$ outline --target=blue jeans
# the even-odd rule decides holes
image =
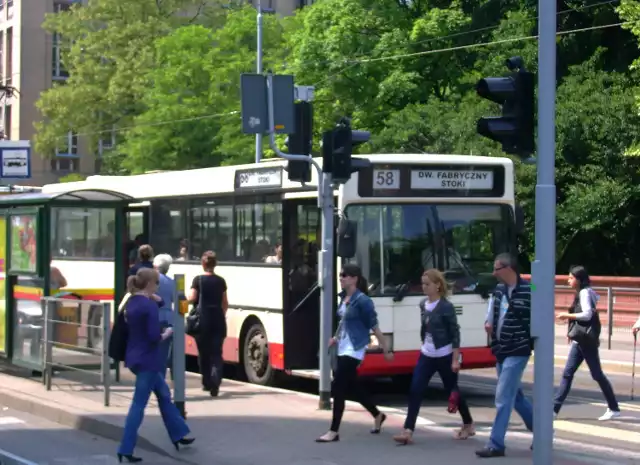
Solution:
[[[133,454],[136,444],[138,431],[143,421],[144,411],[152,392],[156,395],[163,422],[172,443],[186,437],[190,431],[186,423],[173,403],[169,389],[160,372],[140,372],[136,373],[135,389],[131,405],[126,419],[123,437],[118,450],[118,454],[127,455]]]
[[[498,450],[505,450],[505,438],[512,410],[515,408],[516,412],[520,415],[526,427],[529,431],[533,431],[533,412],[531,403],[526,399],[522,391],[521,386],[522,375],[529,361],[530,356],[515,356],[508,357],[502,362],[497,364],[498,380],[495,397],[496,415],[489,440],[488,447]]]
[[[573,342],[570,349],[560,385],[554,400],[554,412],[558,413],[570,391],[575,372],[576,372],[584,360],[586,361],[592,377],[598,384],[607,402],[609,409],[613,411],[619,411],[619,406],[612,387],[608,379],[603,372],[601,366],[598,347],[594,345],[581,345]]]

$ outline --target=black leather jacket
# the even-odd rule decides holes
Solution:
[[[441,298],[436,307],[433,311],[427,312],[424,307],[427,300],[426,298],[419,303],[421,318],[421,323],[420,334],[421,342],[424,342],[427,331],[431,334],[436,349],[452,344],[453,349],[458,349],[460,346],[460,331],[454,306],[445,298]]]

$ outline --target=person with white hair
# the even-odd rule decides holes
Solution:
[[[153,266],[158,271],[159,279],[157,294],[162,300],[163,304],[159,311],[161,328],[163,329],[174,326],[174,320],[175,314],[173,310],[173,302],[176,285],[174,280],[166,275],[168,272],[173,260],[169,254],[158,254],[153,260]],[[167,366],[171,366],[170,361],[172,342],[173,337],[170,337],[160,342],[161,346],[160,355],[162,359],[163,373],[163,377],[166,377]],[[173,371],[171,371],[172,376],[173,378]]]

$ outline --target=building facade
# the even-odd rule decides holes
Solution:
[[[0,102],[0,134],[4,139],[33,141],[35,132],[34,123],[42,118],[36,106],[41,92],[51,87],[54,82],[67,79],[68,75],[61,61],[59,42],[57,36],[44,32],[42,25],[46,14],[65,10],[75,3],[82,3],[88,0],[0,0],[0,85],[15,87],[18,92]],[[105,134],[96,154],[77,134],[68,133],[66,142],[60,145],[65,148],[51,157],[44,157],[32,150],[31,159],[31,180],[2,180],[6,182],[36,186],[56,182],[62,177],[75,173],[85,176],[100,172],[101,152],[110,148],[115,141],[114,134]],[[252,4],[257,5],[259,1],[262,7],[286,16],[307,4],[310,0],[252,0]]]

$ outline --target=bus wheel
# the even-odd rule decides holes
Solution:
[[[273,381],[274,375],[274,371],[270,363],[267,338],[265,328],[259,323],[255,323],[249,329],[244,339],[243,357],[244,371],[249,382],[261,385],[270,385]]]

